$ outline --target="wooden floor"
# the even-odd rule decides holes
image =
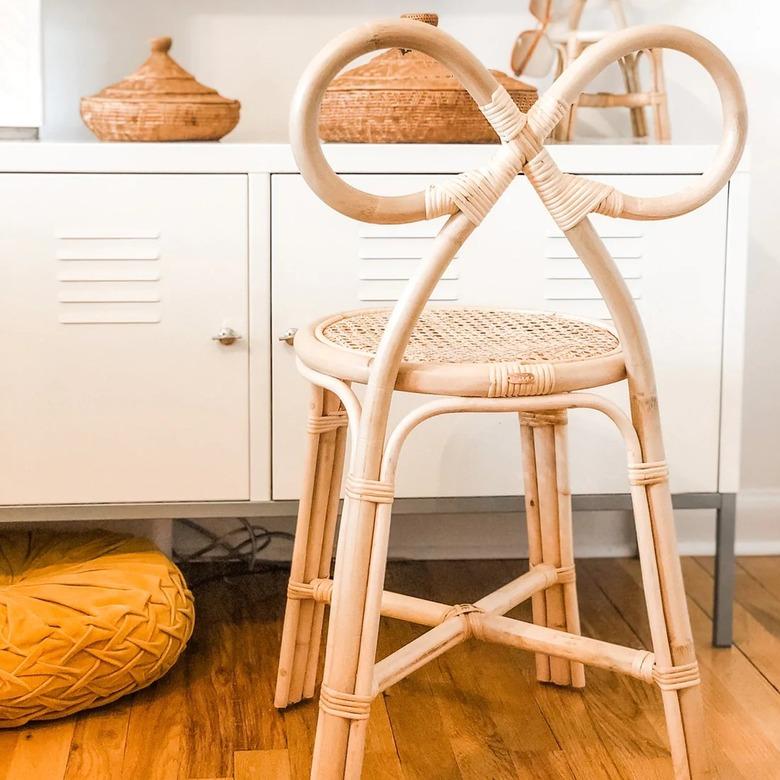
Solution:
[[[0,777],[12,780],[206,778],[307,778],[317,707],[312,702],[279,714],[271,707],[285,585],[284,571],[213,580],[194,587],[198,610],[195,636],[182,660],[161,683],[113,705],[63,720],[0,733]],[[472,778],[482,780],[502,778],[669,778],[670,772],[661,708],[655,691],[641,682],[590,669],[584,694],[535,684],[531,657],[519,651],[469,641],[398,684],[377,700],[372,711],[365,778]],[[698,645],[713,754],[720,778],[780,778],[780,558],[749,558],[739,561],[735,615],[736,647],[718,651],[709,646],[712,583],[710,558],[683,561],[693,626]],[[647,645],[648,639],[635,560],[582,560],[578,565],[578,584],[585,633],[634,646]],[[493,562],[392,563],[387,587],[452,603],[472,601],[520,573],[521,563]],[[379,651],[384,655],[416,635],[419,629],[394,621],[384,622]],[[190,572],[191,581],[204,577],[204,568]]]

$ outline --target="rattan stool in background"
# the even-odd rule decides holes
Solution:
[[[294,339],[300,371],[311,383],[305,468],[287,602],[275,701],[279,708],[314,695],[325,604],[331,611],[312,772],[314,779],[360,777],[371,701],[394,683],[463,640],[476,638],[536,652],[538,679],[563,685],[584,686],[583,663],[605,668],[655,684],[660,689],[676,778],[702,777],[708,773],[698,672],[679,562],[653,370],[645,333],[626,284],[587,217],[592,211],[628,219],[661,219],[686,213],[705,203],[726,183],[742,155],[747,115],[739,78],[721,52],[706,40],[678,27],[642,27],[623,30],[587,48],[525,115],[469,50],[438,29],[413,20],[391,21],[362,26],[337,38],[320,53],[304,74],[293,104],[290,140],[304,179],[325,202],[349,217],[375,223],[399,223],[450,215],[418,271],[394,309],[341,313],[299,331]],[[520,416],[531,570],[472,604],[448,605],[383,590],[396,467],[409,432],[432,416],[462,412],[512,412]],[[317,129],[320,98],[331,79],[355,57],[388,46],[416,49],[440,60],[461,80],[503,141],[490,164],[407,196],[379,197],[352,188],[329,168],[318,142]],[[692,187],[664,197],[636,198],[601,183],[559,172],[542,143],[592,78],[617,59],[641,49],[666,47],[690,54],[710,72],[720,92],[724,121],[723,139],[714,164]],[[569,409],[596,408],[614,423],[624,440],[653,651],[634,649],[580,635],[575,578],[566,451],[566,422]],[[615,328],[554,314],[504,310],[426,308],[427,299],[452,258],[519,173],[525,174],[587,268],[608,305]],[[429,626],[431,630],[377,663],[375,656],[380,614]],[[388,413],[395,390],[435,394],[388,432]],[[583,391],[627,378],[631,416],[597,394]],[[347,436],[351,446],[334,576],[330,569]],[[504,614],[530,597],[534,623],[512,620]],[[362,405],[350,387],[353,382],[366,384]]]
[[[567,111],[552,133],[552,137],[561,141],[573,141],[577,107],[606,108],[622,107],[629,110],[632,134],[637,139],[647,138],[649,134],[644,107],[650,107],[653,119],[653,140],[666,143],[671,139],[662,49],[651,48],[627,54],[617,60],[623,79],[626,92],[583,92]],[[515,75],[546,76],[555,67],[554,76],[559,76],[584,49],[608,35],[610,31],[581,29],[581,20],[588,0],[530,0],[529,10],[539,23],[538,29],[521,31],[512,52],[511,65]],[[609,4],[617,28],[627,28],[627,23],[622,0],[610,0]],[[648,86],[643,88],[639,66],[642,55],[647,59],[650,78]]]

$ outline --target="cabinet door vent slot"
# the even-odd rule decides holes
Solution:
[[[400,226],[376,226],[384,229],[364,236],[364,229],[358,239],[358,299],[365,302],[392,302],[398,300],[408,282],[419,269],[433,242],[435,233],[427,225],[428,235],[409,235],[388,231],[388,228]],[[459,296],[458,288],[459,270],[457,254],[432,292],[431,301],[456,301]]]
[[[55,231],[55,238],[61,240],[85,240],[90,241],[103,239],[114,240],[137,239],[160,239],[160,230],[141,228],[80,228],[74,229],[62,228]]]
[[[159,259],[159,253],[156,248],[130,247],[104,248],[93,246],[86,246],[81,249],[58,249],[56,254],[57,260],[72,261],[89,261],[112,260],[116,261],[145,260],[155,261]],[[108,242],[101,240],[101,244]]]
[[[602,296],[587,270],[566,238],[559,231],[551,230],[545,240],[544,281],[544,298],[555,303],[551,307],[564,313],[597,319],[609,319],[610,315]],[[605,231],[600,235],[635,301],[642,298],[642,270],[643,236],[633,228],[625,235],[619,230],[612,232]]]
[[[59,310],[59,322],[63,324],[129,324],[156,323],[161,321],[160,261],[159,232],[147,230],[78,230],[58,232],[55,253],[57,264],[57,299]]]

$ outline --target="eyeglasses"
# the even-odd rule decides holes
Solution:
[[[546,34],[546,30],[551,22],[558,21],[566,16],[569,12],[571,3],[560,0],[556,3],[551,0],[531,0],[529,4],[529,12],[541,23],[538,28],[521,32],[518,36],[514,45],[511,58],[511,67],[516,75],[525,74],[532,77],[544,77],[549,73],[555,61],[556,50]]]

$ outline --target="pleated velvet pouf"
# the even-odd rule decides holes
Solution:
[[[106,532],[60,533],[37,531],[0,533],[0,727],[15,727],[32,720],[62,717],[84,709],[96,707],[144,687],[163,676],[177,660],[192,633],[194,622],[194,601],[179,569],[148,540]]]

